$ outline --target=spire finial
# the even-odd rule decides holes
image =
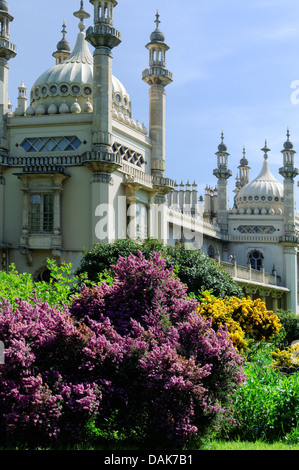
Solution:
[[[261,149],[264,153],[264,159],[267,160],[268,158],[268,153],[270,150],[267,145],[267,141],[265,138],[265,146]]]
[[[61,32],[63,36],[63,40],[65,40],[67,32],[66,29],[66,23],[64,19],[62,27],[62,31]]]
[[[158,8],[156,14],[156,21],[155,19],[156,27],[157,31],[159,29],[159,25],[161,22],[159,19],[160,17]]]
[[[287,134],[287,139],[285,143],[284,144],[284,150],[290,151],[293,150],[293,144],[290,140],[290,134],[289,127],[287,127],[287,131],[286,136]]]
[[[82,33],[84,31],[86,26],[84,22],[84,19],[86,19],[90,17],[90,14],[84,10],[84,4],[83,0],[81,0],[80,5],[80,10],[74,12],[74,16],[80,19],[79,28]]]

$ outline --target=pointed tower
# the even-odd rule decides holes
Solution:
[[[170,48],[165,42],[165,37],[159,28],[160,21],[158,10],[155,22],[157,27],[150,37],[150,42],[145,46],[149,51],[149,68],[143,71],[142,79],[150,86],[149,95],[149,134],[152,144],[152,174],[156,176],[164,176],[164,172],[166,168],[165,143],[165,118],[166,96],[165,87],[173,81],[173,76],[171,72],[166,69],[166,53]]]
[[[8,61],[16,56],[16,46],[9,41],[10,37],[10,24],[14,18],[9,14],[9,10],[7,2],[3,0],[0,0],[0,81],[1,85],[0,90],[0,151],[7,152],[6,121],[8,110],[9,99],[8,98],[8,69],[9,71]]]
[[[113,57],[112,53],[112,49],[120,44],[121,40],[120,33],[113,26],[113,16],[114,8],[119,3],[115,0],[89,0],[94,7],[94,26],[87,29],[86,36],[86,40],[95,48],[94,53],[94,67],[93,78],[94,82],[93,93],[93,107],[94,111],[93,128],[93,142],[94,150],[98,152],[102,152],[102,155],[98,154],[98,158],[109,160],[109,155],[114,155],[111,148],[112,144],[112,61]]]
[[[24,84],[23,79],[21,83],[21,84],[18,88],[18,106],[15,111],[15,116],[22,116],[24,115],[27,108],[27,101],[28,103],[27,94],[27,88]]]
[[[70,45],[66,39],[66,25],[64,20],[61,33],[63,34],[62,38],[58,43],[56,52],[53,53],[53,57],[57,58],[56,59],[56,65],[63,63],[67,58],[70,55],[71,49]]]
[[[227,152],[227,148],[224,142],[224,135],[222,131],[221,138],[221,142],[216,153],[217,159],[217,169],[214,170],[213,173],[218,180],[217,188],[218,198],[218,224],[221,230],[224,234],[228,232],[228,213],[229,209],[228,194],[228,180],[232,175],[232,171],[228,169],[228,161],[229,153]]]
[[[295,190],[294,179],[299,174],[299,170],[294,167],[294,156],[296,152],[293,148],[293,144],[290,140],[290,134],[288,129],[287,132],[287,139],[282,150],[283,158],[283,167],[279,169],[279,173],[283,176],[284,180],[284,236],[282,236],[280,240],[284,251],[284,260],[285,282],[290,291],[288,302],[288,309],[289,309],[296,313],[297,311],[298,297],[297,290],[297,248],[299,240],[295,232],[295,215],[296,211],[295,202]]]
[[[295,200],[294,179],[299,173],[298,169],[294,167],[294,156],[296,152],[293,148],[293,144],[290,140],[290,133],[287,129],[287,139],[284,145],[282,152],[283,156],[283,167],[279,169],[279,173],[283,176],[284,180],[284,208],[285,236],[294,235],[295,229],[295,214],[296,210],[295,205]]]
[[[112,149],[112,58],[113,60],[112,49],[121,43],[120,33],[113,26],[113,18],[114,8],[119,3],[115,0],[89,0],[94,7],[94,26],[88,28],[86,32],[86,40],[95,48],[93,56],[93,115],[92,132],[93,146],[91,152],[87,152],[85,164],[93,174],[90,180],[91,185],[90,194],[92,216],[91,223],[91,243],[100,242],[112,242],[115,238],[115,227],[116,221],[111,206],[113,200],[112,183],[113,178],[112,173],[123,165],[120,156],[115,154]],[[103,216],[104,211],[106,215],[106,226],[98,228],[99,224],[96,217]],[[77,13],[83,17],[83,4],[81,1],[81,10]]]
[[[248,161],[246,157],[246,151],[244,146],[243,148],[243,156],[241,160],[240,161],[240,165],[238,166],[239,172],[238,178],[241,184],[241,188],[245,186],[245,185],[249,183],[249,173],[250,167],[248,163]]]

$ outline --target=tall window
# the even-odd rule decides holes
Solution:
[[[256,250],[253,251],[248,254],[248,259],[252,269],[259,270],[261,270],[263,266],[264,257],[262,253],[260,251]]]
[[[147,238],[148,234],[147,212],[147,209],[145,205],[141,204],[137,204],[136,207],[136,229],[137,239],[140,240],[144,240]]]
[[[49,233],[53,232],[54,224],[54,198],[53,194],[32,194],[30,197],[29,220],[29,226],[31,232],[45,232]]]

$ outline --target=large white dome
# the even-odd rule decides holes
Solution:
[[[37,114],[53,114],[61,109],[70,111],[77,108],[83,110],[92,110],[93,74],[93,58],[86,41],[84,32],[79,32],[76,43],[73,51],[65,61],[50,68],[43,73],[35,82],[31,90],[31,101],[30,112]],[[131,117],[131,103],[130,96],[121,82],[114,75],[112,78],[112,91],[113,107],[116,112],[120,112],[125,116]]]
[[[267,159],[265,158],[261,172],[257,177],[242,188],[237,195],[236,199],[236,203],[239,213],[254,214],[282,214],[284,205],[284,189],[283,184],[278,181],[273,175],[270,170]]]

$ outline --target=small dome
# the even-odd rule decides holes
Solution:
[[[60,105],[59,109],[59,113],[62,114],[69,113],[70,110],[66,102],[65,101]]]
[[[33,116],[35,114],[34,110],[32,106],[28,106],[25,112],[26,115],[29,116]]]
[[[159,42],[163,43],[165,42],[165,38],[164,34],[160,31],[159,26],[160,22],[159,18],[160,16],[157,10],[155,24],[156,22],[156,28],[153,32],[150,37],[151,42]]]
[[[8,12],[9,10],[7,2],[4,0],[0,0],[0,10],[3,11]]]
[[[236,199],[237,206],[239,210],[243,207],[246,212],[248,208],[252,210],[259,209],[263,215],[266,210],[269,214],[273,214],[273,210],[277,213],[282,213],[284,206],[284,186],[273,175],[270,170],[267,159],[265,159],[260,173],[257,177],[242,188],[239,192]],[[281,212],[278,210],[281,209]]]
[[[240,161],[240,166],[243,167],[248,166],[248,162],[249,163],[247,159],[248,158],[243,157]]]
[[[71,113],[79,113],[81,112],[81,108],[78,102],[77,101],[76,99],[75,104],[74,102],[70,109]]]
[[[218,151],[222,153],[227,151],[227,147],[224,143],[220,143],[222,144],[219,144],[218,149]]]
[[[48,114],[53,115],[53,114],[57,114],[58,110],[56,105],[53,103],[49,106],[48,110]]]
[[[151,42],[165,42],[165,37],[163,33],[157,28],[151,35],[150,38]]]
[[[70,45],[66,39],[62,39],[62,40],[58,42],[57,47],[57,51],[61,51],[63,52],[65,51],[70,52],[71,50],[71,49]]]

